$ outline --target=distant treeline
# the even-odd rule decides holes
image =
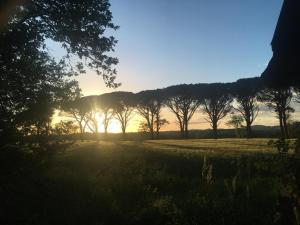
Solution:
[[[142,119],[140,123],[139,132],[147,135],[145,137],[153,139],[166,137],[173,138],[190,138],[194,137],[203,138],[233,137],[234,136],[251,138],[252,137],[269,137],[280,136],[288,139],[291,135],[290,127],[292,126],[290,122],[290,117],[294,110],[291,105],[293,98],[296,103],[299,99],[299,92],[297,88],[291,87],[267,87],[262,83],[260,77],[241,79],[232,83],[216,83],[208,84],[204,83],[194,84],[185,84],[173,86],[161,89],[141,91],[137,93],[127,92],[113,92],[95,96],[90,96],[82,97],[79,87],[67,97],[62,100],[57,108],[66,120],[58,123],[52,126],[51,121],[52,114],[46,114],[55,110],[35,111],[35,120],[26,120],[17,125],[18,132],[25,136],[31,136],[42,137],[53,135],[59,136],[79,133],[78,138],[90,137],[94,135],[86,135],[86,131],[95,134],[99,134],[98,125],[102,122],[104,129],[104,135],[108,136],[108,128],[113,118],[119,122],[123,139],[125,136],[127,127],[135,114],[139,114]],[[270,130],[261,133],[253,132],[252,125],[259,113],[260,107],[263,105],[275,112],[279,122],[279,130]],[[211,131],[189,131],[189,124],[196,110],[200,110],[205,116],[206,121],[209,123],[212,129]],[[161,116],[161,112],[164,107],[168,109],[175,115],[179,132],[167,132],[161,133],[161,127],[169,122]],[[221,120],[228,115],[232,115],[227,125],[232,126],[235,130],[219,130],[218,126]],[[131,135],[126,135],[127,140]],[[112,137],[117,135],[109,135]]]
[[[60,99],[59,104],[49,104],[48,102],[36,103],[33,107],[23,111],[16,115],[15,125],[12,122],[10,129],[15,129],[15,133],[22,137],[30,136],[45,137],[52,135],[67,135],[77,133],[82,137],[86,137],[85,132],[91,132],[94,134],[99,134],[99,123],[102,123],[104,128],[104,134],[108,135],[108,128],[113,118],[119,122],[124,138],[128,125],[136,113],[142,118],[139,129],[140,133],[147,133],[151,139],[159,138],[161,127],[170,122],[161,116],[161,112],[164,107],[170,110],[175,116],[181,138],[198,137],[223,137],[232,135],[225,135],[228,131],[221,131],[217,128],[220,122],[226,115],[231,115],[231,119],[226,124],[235,128],[236,136],[253,137],[258,136],[253,133],[252,125],[259,113],[260,107],[263,104],[276,113],[279,123],[280,133],[278,136],[285,138],[290,138],[289,123],[289,119],[294,110],[291,105],[292,99],[299,100],[299,92],[297,88],[289,87],[266,87],[259,77],[242,79],[232,83],[216,83],[208,84],[204,83],[194,84],[185,84],[173,86],[161,89],[141,91],[137,93],[127,92],[113,92],[95,96],[90,96],[82,97],[81,90],[77,87]],[[189,131],[189,124],[196,110],[200,110],[205,116],[206,121],[210,124],[213,131],[206,135],[202,130],[198,135]],[[67,119],[58,123],[53,126],[51,122],[53,116],[56,109],[60,110],[60,115]],[[269,135],[261,135],[270,137],[275,133],[269,130]],[[2,129],[2,135],[5,136],[5,129]],[[178,136],[177,134],[168,136]]]
[[[239,130],[245,123],[246,137],[253,137],[252,130],[252,125],[259,113],[260,105],[265,105],[271,110],[275,112],[279,120],[280,135],[285,138],[289,138],[289,119],[294,110],[291,105],[293,95],[298,93],[298,89],[290,87],[265,87],[259,77],[242,79],[232,83],[192,84],[185,84],[173,86],[161,89],[142,91],[138,93],[126,92],[116,92],[108,93],[97,96],[80,97],[80,92],[73,101],[69,101],[62,107],[67,116],[72,117],[77,123],[81,134],[85,133],[86,129],[94,133],[98,133],[98,127],[97,114],[101,114],[103,119],[104,133],[107,134],[110,122],[113,118],[119,121],[123,135],[125,135],[128,125],[133,116],[133,112],[137,112],[143,119],[140,126],[139,130],[149,133],[152,139],[159,138],[161,127],[169,122],[165,118],[161,118],[161,111],[163,107],[167,108],[175,115],[181,138],[187,138],[193,135],[189,131],[189,123],[195,112],[199,109],[206,115],[206,120],[212,128],[214,139],[221,135],[217,126],[221,120],[230,113],[235,113],[227,124]],[[297,95],[296,100],[300,97]]]

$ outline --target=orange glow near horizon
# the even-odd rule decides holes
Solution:
[[[258,116],[253,125],[260,125],[273,126],[278,124],[278,122],[273,111],[261,111]],[[205,119],[203,114],[198,110],[193,117],[190,122],[189,128],[190,130],[201,129],[211,129],[210,125]],[[169,123],[161,128],[161,131],[177,131],[179,130],[178,126],[176,122],[176,118],[167,108],[163,108],[161,115],[161,117],[167,119]],[[143,121],[143,118],[136,113],[135,112],[132,119],[129,123],[126,132],[138,132],[140,123]],[[113,118],[110,122],[108,129],[108,133],[122,133],[121,126],[118,120]],[[68,117],[61,116],[58,110],[56,110],[52,121],[53,125],[61,121],[72,120],[72,118]],[[101,112],[97,116],[98,126],[98,130],[100,133],[104,132],[104,125],[103,127]],[[230,115],[229,115],[221,121],[218,127],[222,129],[230,128],[226,124],[227,120],[229,119]],[[296,121],[300,117],[300,113],[298,110],[292,115],[292,119]],[[87,127],[85,132],[91,132]]]
[[[122,131],[120,122],[117,119],[113,118],[112,118],[109,124],[108,129],[108,133],[121,133]],[[126,132],[136,132],[138,131],[139,121],[141,121],[141,118],[138,118],[139,116],[135,114],[134,115],[133,119],[129,122],[127,127]],[[100,133],[104,133],[104,129],[103,120],[101,113],[98,113],[96,116],[97,121],[98,125],[98,130]],[[87,132],[89,132],[89,130],[87,127]]]

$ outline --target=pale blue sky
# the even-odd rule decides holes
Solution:
[[[174,0],[111,0],[111,8],[115,24],[120,26],[120,29],[112,33],[119,41],[113,54],[119,58],[120,62],[117,66],[118,74],[118,80],[123,85],[118,89],[137,92],[146,89],[154,89],[182,83],[229,82],[245,77],[260,76],[272,54],[270,44],[282,4],[282,0]],[[92,72],[78,78],[85,95],[107,92],[112,90],[106,88],[101,79]],[[55,54],[60,52],[53,46]]]
[[[181,83],[216,82],[234,81],[238,78],[256,76],[260,75],[272,54],[270,44],[283,0],[187,0],[183,1],[177,0],[111,0],[114,22],[121,26],[115,36],[120,40],[115,51],[120,60],[118,67],[119,79],[123,84],[122,90],[127,88],[137,90],[158,88]]]

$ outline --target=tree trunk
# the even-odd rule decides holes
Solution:
[[[83,127],[81,123],[79,123],[80,134],[82,135],[83,133]]]
[[[50,134],[51,125],[49,121],[48,122],[47,121],[45,125],[46,127],[46,136],[48,137]]]
[[[156,113],[156,138],[158,138],[159,137],[160,123],[159,113]]]
[[[80,138],[83,143],[83,133],[84,133],[82,124],[80,123],[79,122],[80,134]]]
[[[184,129],[185,131],[184,127],[184,123],[183,122],[179,122],[180,128],[181,137],[184,138]]]
[[[79,121],[78,122],[80,130],[80,135],[82,143],[84,139],[84,133],[86,125],[85,123],[84,127],[82,124],[83,120]]]
[[[95,133],[96,134],[98,134],[98,125],[97,121],[94,121]]]
[[[125,139],[126,131],[126,127],[123,123],[122,126],[122,131],[123,139]]]
[[[278,114],[280,125],[281,134],[281,138],[285,138],[285,134],[283,122],[282,117],[282,112],[278,112]]]
[[[150,127],[150,132],[151,138],[153,141],[154,137],[154,132],[153,127]]]
[[[188,121],[185,121],[184,134],[184,135],[187,140],[189,135],[188,130]]]
[[[109,120],[106,112],[105,115],[103,122],[104,126],[104,132],[105,136],[107,136],[108,130]]]
[[[251,123],[248,121],[246,121],[246,128],[247,136],[248,140],[250,138],[252,138],[252,130]]]
[[[288,139],[289,137],[288,127],[287,122],[287,118],[285,110],[282,114],[282,118],[284,130],[285,138]]]
[[[213,135],[216,140],[218,137],[217,123],[218,122],[213,122]]]

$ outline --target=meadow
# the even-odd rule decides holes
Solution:
[[[292,153],[284,156],[278,155],[276,148],[269,145],[269,139],[221,139],[217,140],[207,139],[194,139],[192,140],[159,140],[137,141],[91,141],[75,142],[64,151],[51,156],[47,161],[39,164],[24,165],[21,160],[12,162],[10,172],[6,171],[7,187],[1,188],[0,193],[5,194],[4,211],[5,224],[126,224],[130,225],[139,224],[184,224],[188,225],[205,224],[281,224],[283,219],[288,220],[285,216],[278,213],[280,200],[280,196],[295,193],[300,170],[299,163]]]

